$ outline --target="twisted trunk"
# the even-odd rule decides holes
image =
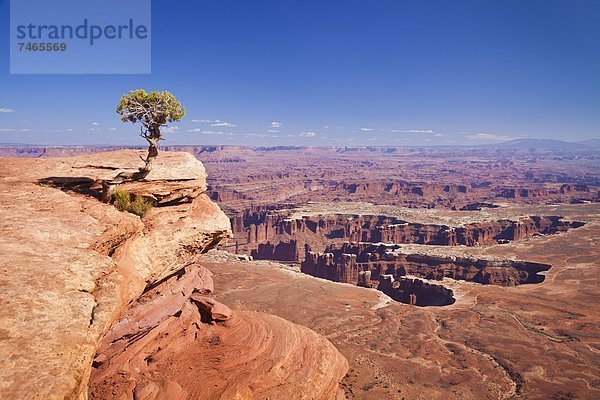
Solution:
[[[103,190],[102,197],[102,201],[106,202],[110,202],[113,193],[120,183],[131,181],[142,180],[151,172],[154,160],[158,155],[158,150],[157,145],[160,138],[160,129],[158,125],[153,125],[148,128],[148,132],[141,135],[148,141],[149,145],[147,157],[141,159],[145,162],[144,166],[139,168],[137,172],[126,171],[119,173],[116,177],[111,180],[104,180],[102,183]]]
[[[154,159],[157,157],[158,153],[157,144],[160,139],[160,131],[158,126],[153,126],[149,128],[150,135],[145,136],[145,137],[149,144],[148,153],[146,158],[144,167],[140,168],[140,172],[144,171],[148,175],[152,169]]]

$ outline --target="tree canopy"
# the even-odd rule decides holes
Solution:
[[[148,93],[142,89],[133,90],[123,96],[122,97],[117,107],[116,112],[122,116],[121,119],[124,123],[128,121],[133,123],[140,122],[147,128],[155,128],[172,122],[181,120],[185,113],[185,107],[181,107],[181,103],[168,91],[153,91]]]

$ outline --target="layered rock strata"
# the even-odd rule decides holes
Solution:
[[[297,241],[293,239],[288,242],[280,242],[276,244],[272,244],[269,242],[259,244],[257,249],[251,252],[251,256],[256,259],[262,259],[297,262],[300,258],[300,247]]]
[[[103,372],[118,371],[117,375],[133,366],[147,368],[162,376],[177,370],[178,358],[193,353],[197,372],[190,370],[185,379],[192,379],[199,387],[219,385],[202,375],[202,368],[213,368],[217,351],[227,355],[231,363],[242,353],[228,353],[227,344],[241,339],[256,362],[246,372],[256,373],[257,366],[275,371],[287,369],[290,382],[297,378],[311,382],[308,393],[336,396],[338,379],[345,373],[345,361],[327,341],[308,330],[263,314],[252,316],[231,314],[226,307],[206,296],[212,291],[210,273],[195,263],[200,254],[226,241],[231,235],[229,219],[206,194],[205,172],[202,164],[188,153],[161,153],[153,170],[144,181],[125,183],[121,188],[154,201],[156,206],[142,219],[99,201],[102,180],[114,177],[125,167],[136,168],[144,151],[120,151],[62,159],[0,159],[0,247],[4,250],[1,263],[0,324],[0,397],[9,399],[83,399],[87,397],[90,372],[96,377]],[[157,381],[139,368],[130,376],[136,385],[121,392],[130,398],[154,398],[168,392],[177,398],[185,392],[196,397],[196,386],[175,378]],[[186,354],[174,350],[163,360],[154,342],[166,348],[162,341],[169,334],[185,341]],[[275,393],[280,372],[273,379],[267,372],[252,388],[253,393]],[[136,352],[154,355],[165,362],[158,369],[150,366],[149,359],[137,364]],[[235,369],[222,368],[216,380],[226,380],[244,371],[242,367]],[[212,337],[215,330],[231,340],[217,343],[212,339],[209,350],[201,339]],[[288,334],[296,339],[290,349],[283,352],[283,343]],[[208,390],[206,399],[217,392]]]
[[[399,302],[411,305],[424,306],[443,306],[453,304],[455,301],[452,290],[441,285],[433,284],[419,279],[407,278],[402,278],[396,279],[391,275],[382,275],[379,280],[379,284],[377,285],[377,289]]]
[[[339,384],[347,369],[347,362],[327,340],[308,329],[268,314],[252,312],[232,312],[228,307],[207,296],[212,292],[213,284],[210,271],[198,265],[191,265],[147,290],[119,319],[104,337],[96,355],[89,388],[90,399],[204,399],[289,398],[326,399],[341,395]]]
[[[454,226],[409,222],[394,217],[367,215],[338,215],[304,216],[300,218],[290,218],[286,214],[264,210],[244,214],[240,217],[234,217],[232,221],[233,233],[239,238],[246,236],[246,244],[257,247],[251,252],[255,259],[268,259],[284,261],[296,261],[304,259],[300,250],[305,243],[317,248],[319,243],[351,241],[379,243],[418,244],[452,246],[464,245],[469,246],[489,245],[510,241],[517,241],[537,235],[557,234],[584,225],[578,222],[564,221],[558,216],[532,216],[515,220],[504,219],[469,223],[459,226]]]
[[[416,253],[405,251],[398,245],[347,242],[340,245],[329,245],[323,253],[315,253],[307,246],[305,259],[301,265],[301,271],[310,275],[338,282],[350,283],[370,287],[385,275],[390,275],[398,279],[409,274],[426,279],[439,280],[446,278],[502,286],[514,286],[522,284],[544,282],[544,275],[538,274],[550,269],[551,265],[524,261],[459,257],[427,254],[426,252]],[[360,275],[368,271],[368,278]]]

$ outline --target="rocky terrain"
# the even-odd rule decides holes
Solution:
[[[216,280],[226,288],[218,297],[240,310],[266,310],[324,333],[351,363],[343,384],[347,398],[374,399],[541,399],[596,398],[599,394],[600,371],[598,367],[599,332],[596,328],[598,293],[599,180],[597,151],[505,148],[416,148],[254,149],[216,148],[196,153],[219,182],[209,181],[209,192],[231,218],[234,239],[226,249],[261,259],[283,261],[285,266],[271,261],[243,261],[218,253],[206,255]]]
[[[136,399],[292,398],[333,398],[339,390],[339,382],[347,370],[347,361],[327,340],[310,330],[269,314],[242,311],[233,313],[228,307],[207,296],[213,291],[211,273],[202,266],[192,265],[151,287],[122,315],[104,337],[95,357],[89,392],[91,399],[120,399],[124,392]]]
[[[201,163],[187,153],[161,153],[151,174],[142,182],[124,183],[121,188],[156,203],[143,219],[99,201],[102,179],[110,179],[123,169],[138,166],[140,151],[120,151],[69,158],[0,159],[1,246],[3,250],[0,302],[0,354],[3,361],[0,370],[0,398],[12,399],[116,398],[160,399],[167,393],[174,398],[242,398],[277,395],[293,399],[301,392],[312,398],[334,398],[340,392],[339,381],[346,372],[347,362],[328,341],[308,329],[270,315],[232,311],[212,297],[214,288],[210,272],[198,262],[199,255],[226,241],[231,235],[229,219],[206,194],[206,174]]]
[[[260,206],[267,207],[286,204],[303,204],[308,201],[331,202],[367,202],[407,207],[460,209],[500,201],[522,204],[533,204],[563,202],[578,202],[598,199],[600,177],[595,169],[599,158],[597,150],[556,152],[537,149],[503,149],[480,147],[439,147],[421,148],[417,147],[329,148],[258,148],[215,147],[190,150],[207,165],[214,180],[208,180],[212,198],[226,204],[226,211],[256,210]]]
[[[546,209],[570,219],[585,222],[585,226],[557,235],[540,236],[506,244],[476,247],[427,246],[423,251],[457,257],[498,260],[513,259],[551,266],[544,274],[544,282],[506,287],[445,278],[438,282],[408,277],[451,290],[454,301],[445,301],[444,292],[428,287],[439,294],[432,299],[442,303],[413,307],[399,297],[394,299],[377,290],[323,280],[300,272],[297,268],[269,261],[237,261],[233,255],[210,252],[203,256],[203,262],[214,274],[215,284],[223,289],[215,297],[237,310],[257,310],[270,312],[296,323],[310,327],[330,340],[348,360],[350,369],[342,383],[348,398],[367,399],[589,399],[600,397],[600,368],[599,364],[600,334],[597,325],[600,311],[595,305],[599,302],[600,210],[598,204],[550,206]],[[416,251],[423,245],[408,245],[407,251]]]
[[[371,280],[378,281],[382,275],[391,275],[397,279],[402,276],[409,275],[419,276],[426,279],[441,280],[445,278],[503,286],[515,286],[520,284],[544,282],[544,276],[538,274],[551,269],[550,265],[522,261],[508,260],[495,258],[491,259],[453,256],[447,255],[440,249],[436,252],[432,249],[416,251],[397,245],[346,242],[340,245],[331,245],[326,248],[324,253],[314,253],[306,246],[306,256],[301,265],[301,272],[338,282],[357,284],[371,288]]]
[[[576,148],[557,149],[505,147],[393,148],[255,148],[228,146],[181,146],[164,148],[193,154],[161,152],[158,165],[145,182],[125,183],[122,188],[155,204],[143,219],[100,202],[101,181],[136,163],[137,152],[121,151],[98,155],[105,148],[25,148],[6,146],[0,153],[23,159],[0,159],[3,248],[11,249],[3,261],[0,353],[6,361],[0,371],[0,398],[180,399],[193,398],[517,399],[584,399],[600,397],[600,333],[598,329],[600,211],[598,149]]]
[[[261,211],[246,215],[241,220],[236,215],[232,219],[233,233],[238,235],[238,247],[241,241],[244,250],[258,246],[250,252],[254,258],[287,261],[298,261],[304,258],[302,249],[306,243],[322,250],[325,243],[349,241],[436,245],[453,246],[461,245],[468,246],[490,245],[501,242],[516,241],[537,235],[555,234],[583,225],[579,222],[562,221],[560,216],[533,216],[466,223],[456,226],[431,223],[409,222],[393,216],[381,215],[363,215],[341,214],[338,207],[334,214],[304,215],[296,210]],[[460,217],[450,222],[454,224],[460,223]],[[243,241],[240,236],[246,234],[247,240]]]

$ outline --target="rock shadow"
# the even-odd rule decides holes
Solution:
[[[101,200],[102,198],[102,185],[101,181],[86,177],[48,177],[37,180],[39,185],[60,189],[65,192],[72,192],[81,194]]]

